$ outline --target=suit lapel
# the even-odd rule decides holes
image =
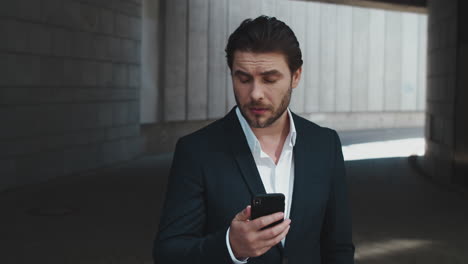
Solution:
[[[307,210],[307,199],[311,199],[312,194],[309,192],[310,182],[309,184],[310,176],[315,174],[313,165],[309,161],[320,160],[314,156],[318,154],[311,151],[310,152],[308,146],[311,144],[309,140],[313,135],[306,135],[305,127],[302,120],[298,118],[294,113],[293,116],[297,134],[296,141],[293,152],[294,162],[294,177],[293,194],[290,215],[289,217],[292,221],[290,230],[287,236],[284,251],[287,256],[288,250],[289,247],[294,247],[294,243],[300,243],[297,238],[303,228],[304,220],[304,214]]]
[[[300,201],[303,199],[307,192],[305,182],[306,163],[305,160],[305,145],[302,136],[298,130],[297,135],[296,143],[293,151],[294,163],[294,177],[293,194],[290,214],[289,218],[292,220],[291,227],[286,239],[285,249],[286,253],[289,245],[293,242],[297,232],[300,232],[301,220],[302,218],[300,214],[301,206]]]
[[[265,194],[266,192],[250,149],[247,142],[246,138],[235,112],[235,108],[233,108],[226,117],[224,124],[224,127],[226,131],[228,136],[228,140],[234,157],[238,166],[242,176],[248,187],[252,196],[256,194]]]

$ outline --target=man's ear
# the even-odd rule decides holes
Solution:
[[[301,78],[302,70],[302,66],[298,68],[292,75],[292,79],[291,84],[292,88],[296,88],[298,85]]]

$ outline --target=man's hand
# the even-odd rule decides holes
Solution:
[[[263,216],[251,221],[249,220],[251,213],[251,207],[247,205],[247,208],[237,214],[231,223],[229,233],[229,240],[234,256],[238,259],[244,259],[248,257],[256,257],[262,255],[272,247],[279,243],[287,234],[289,230],[291,221],[290,219],[286,219],[281,223],[263,230],[260,229],[283,218],[285,214],[281,212]]]

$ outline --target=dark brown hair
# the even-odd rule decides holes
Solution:
[[[227,45],[225,49],[228,66],[232,69],[234,51],[245,51],[258,53],[273,52],[279,52],[285,55],[291,73],[293,73],[303,64],[301,51],[296,36],[289,26],[274,17],[270,17],[262,15],[253,20],[249,19],[244,20],[240,25],[230,36]]]

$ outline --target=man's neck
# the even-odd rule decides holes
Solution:
[[[290,122],[289,118],[288,111],[285,111],[282,116],[271,125],[265,128],[251,128],[253,132],[259,141],[263,151],[267,153],[273,160],[276,164],[279,159],[285,141],[289,133],[290,129]]]

